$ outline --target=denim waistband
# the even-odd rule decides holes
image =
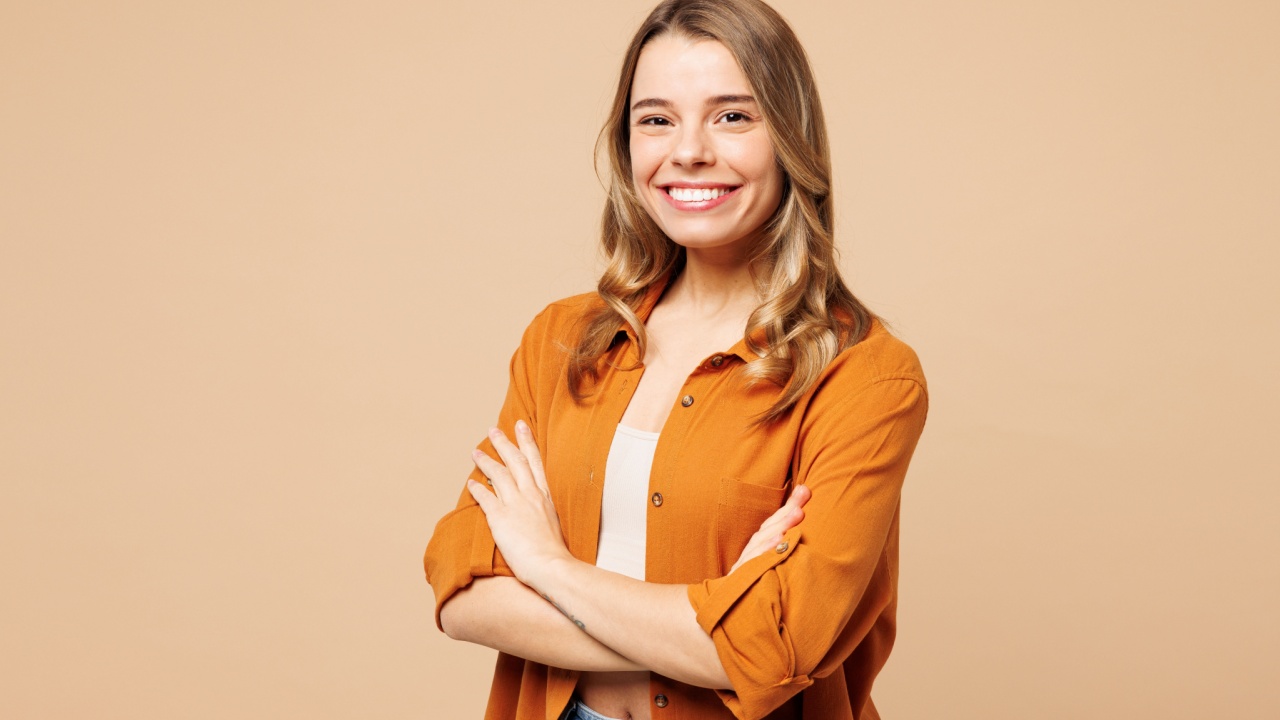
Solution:
[[[596,712],[584,704],[575,696],[570,701],[564,712],[560,717],[560,720],[621,720],[603,715]]]

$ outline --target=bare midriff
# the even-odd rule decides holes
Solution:
[[[650,671],[634,671],[630,672],[583,672],[579,678],[576,691],[580,701],[597,713],[621,720],[647,720],[651,719],[649,693]]]

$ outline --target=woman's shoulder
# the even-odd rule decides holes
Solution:
[[[881,319],[873,317],[867,331],[861,340],[838,354],[823,373],[822,385],[834,385],[850,392],[881,381],[898,380],[915,382],[923,389],[927,388],[924,372],[918,356],[912,347],[892,333]]]
[[[570,343],[582,321],[592,315],[595,310],[605,305],[596,292],[587,292],[566,297],[550,302],[539,311],[528,324],[524,332],[522,344],[526,349],[547,344],[562,347]]]
[[[530,323],[531,327],[537,326],[542,332],[550,332],[556,335],[562,334],[556,330],[568,330],[599,308],[605,306],[603,301],[595,291],[565,297],[548,303],[534,318]]]
[[[549,320],[573,322],[591,311],[604,306],[604,302],[596,291],[591,291],[573,295],[556,300],[545,306],[539,315],[547,315]]]

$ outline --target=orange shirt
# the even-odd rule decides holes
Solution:
[[[915,352],[875,321],[863,341],[839,354],[785,419],[768,426],[752,426],[751,417],[772,405],[780,390],[770,383],[747,387],[738,370],[754,356],[743,342],[704,359],[688,377],[660,434],[651,469],[646,531],[646,582],[684,585],[700,625],[713,640],[733,690],[706,690],[651,673],[651,712],[655,720],[752,718],[826,720],[879,718],[869,696],[873,680],[886,661],[895,636],[899,506],[902,483],[928,411],[925,380]],[[531,322],[510,364],[510,386],[496,425],[512,437],[516,419],[528,421],[543,455],[549,485],[570,553],[594,564],[598,542],[605,463],[614,431],[640,378],[634,331],[624,323],[587,400],[575,403],[567,388],[565,346],[572,346],[575,323],[598,297],[593,292],[552,303]],[[437,626],[442,603],[477,577],[512,574],[495,547],[482,511],[463,487],[458,505],[438,522],[425,554],[426,575],[435,592]],[[570,699],[579,674],[499,653],[485,720],[555,720]],[[812,489],[803,520],[776,547],[726,574],[760,523],[782,505],[795,482]],[[638,313],[643,323],[664,288],[654,287]],[[479,447],[496,457],[487,438]]]

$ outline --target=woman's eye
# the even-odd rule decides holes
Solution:
[[[744,122],[748,120],[747,116],[745,114],[738,112],[728,112],[723,115],[721,119],[728,122],[733,123]]]
[[[669,124],[668,119],[661,117],[650,117],[640,120],[638,124],[645,125],[665,126]]]

